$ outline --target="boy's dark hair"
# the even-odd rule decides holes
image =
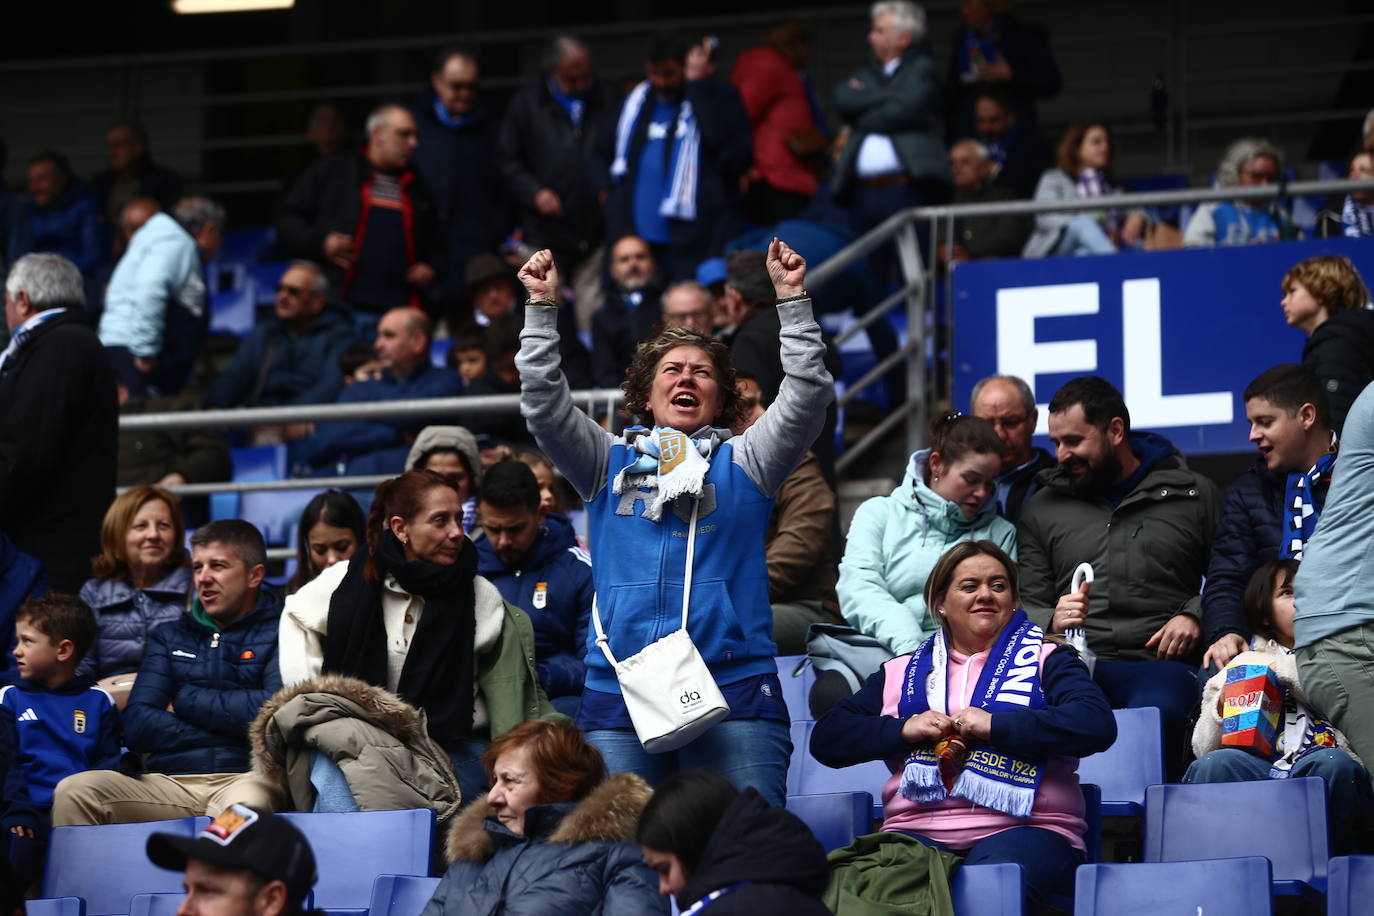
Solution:
[[[455,336],[451,350],[456,354],[463,351],[474,350],[482,350],[485,354],[488,348],[487,335],[481,330],[467,330]]]
[[[1277,575],[1282,574],[1284,585],[1291,585],[1300,564],[1296,559],[1280,559],[1267,562],[1256,570],[1246,587],[1242,601],[1244,617],[1252,633],[1271,639],[1275,639],[1275,630],[1273,626],[1273,584]]]
[[[87,604],[75,595],[56,592],[50,592],[43,595],[26,599],[17,612],[15,618],[16,622],[27,621],[56,644],[69,639],[75,648],[73,663],[80,663],[93,644],[97,635],[97,624],[94,614]]]
[[[1130,433],[1130,419],[1128,410],[1118,389],[1105,379],[1095,376],[1083,376],[1071,380],[1057,391],[1047,407],[1050,414],[1066,411],[1076,404],[1081,406],[1085,421],[1104,433],[1113,418],[1120,417],[1123,422],[1123,433]]]
[[[491,466],[484,475],[480,501],[498,509],[524,509],[537,512],[541,501],[541,491],[538,481],[530,467],[523,462],[515,459],[508,459]]]
[[[1328,430],[1332,427],[1329,402],[1325,389],[1318,378],[1309,370],[1297,364],[1280,364],[1264,371],[1249,383],[1243,393],[1243,401],[1247,402],[1253,398],[1261,398],[1282,409],[1291,417],[1295,416],[1298,409],[1305,403],[1311,403],[1316,409],[1317,423]]]
[[[641,814],[636,833],[636,841],[647,848],[676,855],[689,874],[698,870],[706,846],[726,810],[739,794],[726,778],[714,772],[703,770],[687,770],[673,775],[657,788]]]
[[[688,48],[688,41],[679,34],[671,32],[660,32],[651,36],[647,47],[646,60],[652,63],[673,60],[684,64]]]
[[[212,543],[220,543],[226,545],[249,569],[258,565],[265,565],[267,561],[265,543],[262,535],[258,528],[250,523],[240,519],[221,519],[212,521],[197,529],[190,539],[192,548],[205,546]]]

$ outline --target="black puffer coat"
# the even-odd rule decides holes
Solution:
[[[676,902],[683,911],[711,892],[749,881],[710,904],[710,916],[829,916],[830,912],[820,901],[829,879],[830,867],[823,850],[806,825],[790,812],[769,806],[753,788],[745,789],[727,808],[704,851],[697,868],[688,879]]]
[[[1205,586],[1202,593],[1204,646],[1209,646],[1223,635],[1235,633],[1247,638],[1251,635],[1243,613],[1243,596],[1252,574],[1266,562],[1277,559],[1283,523],[1282,517],[1287,475],[1270,471],[1261,463],[1252,467],[1227,489],[1214,533]],[[1314,504],[1319,512],[1324,504],[1331,479],[1328,473],[1313,488]]]
[[[1374,311],[1361,309],[1336,313],[1316,328],[1303,346],[1302,365],[1314,373],[1326,389],[1332,417],[1333,428],[1339,433],[1354,401],[1374,377]]]
[[[468,806],[455,821],[448,835],[448,855],[453,862],[421,916],[634,916],[669,913],[667,899],[658,895],[658,875],[643,862],[640,848],[633,841],[638,818],[652,793],[646,782],[630,773],[614,774],[580,802],[534,806],[525,811],[526,836],[515,835],[493,817],[484,798]]]

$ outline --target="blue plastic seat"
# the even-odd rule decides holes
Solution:
[[[230,230],[224,234],[223,242],[217,255],[218,259],[224,261],[256,262],[265,249],[275,241],[275,230],[271,227],[257,227]]]
[[[135,895],[131,900],[129,916],[175,916],[178,908],[185,897],[184,893],[148,893]]]
[[[345,813],[288,813],[283,815],[304,833],[315,855],[319,874],[314,890],[316,907],[327,910],[360,909],[365,912],[371,901],[374,880],[379,874],[428,876],[435,814],[427,808],[388,811],[368,811]]]
[[[436,368],[446,368],[448,356],[453,346],[454,341],[452,337],[433,340],[430,345],[430,362]]]
[[[1099,785],[1102,792],[1102,814],[1112,816],[1143,816],[1147,786],[1165,783],[1160,712],[1154,707],[1114,709],[1118,732],[1116,741],[1108,750],[1081,759],[1078,771],[1081,780]]]
[[[1272,913],[1272,899],[1270,894],[1271,868],[1269,861],[1260,855],[1239,858],[1161,863],[1087,864],[1077,869],[1073,916],[1152,916],[1163,913],[1193,914],[1200,913],[1210,916],[1261,916]]]
[[[882,817],[881,807],[882,791],[891,774],[883,761],[871,761],[837,769],[830,768],[815,760],[809,753],[809,742],[810,734],[809,729],[806,736],[807,744],[799,761],[799,770],[794,795],[814,795],[844,792],[866,792],[874,799],[874,817]]]
[[[779,679],[782,686],[783,698],[792,721],[807,720],[812,719],[809,708],[809,692],[815,678],[813,665],[801,664],[808,656],[802,655],[791,656],[777,656],[776,661]],[[799,663],[802,667],[797,671]]]
[[[872,820],[873,798],[868,792],[845,792],[817,795],[799,795],[786,798],[786,807],[806,824],[827,852],[851,844],[855,838],[872,832]]]
[[[85,902],[81,897],[66,897],[33,899],[26,901],[26,910],[27,916],[85,916],[86,911]]]
[[[440,878],[410,876],[380,875],[374,881],[371,899],[368,910],[369,916],[419,916],[440,882]]]
[[[1025,909],[1023,868],[1015,863],[999,863],[963,866],[959,867],[950,883],[954,912],[959,916],[1023,916]]]
[[[1364,909],[1374,898],[1374,855],[1342,856],[1330,858],[1328,867],[1327,916],[1355,916],[1369,911]]]
[[[260,481],[285,479],[288,472],[288,450],[285,444],[237,447],[230,449],[233,481]],[[243,499],[245,495],[237,492],[211,493],[210,500],[210,514],[212,519],[241,518]]]
[[[270,305],[275,302],[277,286],[285,272],[289,267],[289,262],[255,262],[246,265],[246,271],[250,286],[253,291],[255,306]]]
[[[292,535],[305,507],[323,488],[257,491],[240,494],[239,517],[259,528],[268,546],[293,545]]]
[[[128,915],[132,896],[143,893],[181,893],[182,874],[158,868],[146,856],[146,839],[153,833],[168,833],[191,837],[210,822],[206,817],[188,818],[114,825],[56,827],[52,830],[48,859],[42,891],[45,898],[76,896],[85,899],[86,916]]]
[[[794,720],[790,727],[790,738],[792,745],[792,753],[787,774],[786,794],[790,796],[803,794],[800,789],[801,775],[810,757],[809,750],[809,737],[815,722],[808,720]]]
[[[209,333],[229,335],[242,338],[250,333],[254,325],[256,313],[255,291],[249,286],[243,286],[239,288],[212,293],[210,300],[210,312]]]
[[[1328,830],[1324,781],[1317,777],[1190,785],[1158,785],[1147,788],[1144,851],[1145,862],[1169,862],[1247,856],[1266,856],[1272,864],[1273,886],[1275,894],[1316,896],[1327,891]]]

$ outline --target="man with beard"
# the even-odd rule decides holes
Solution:
[[[1025,505],[1018,528],[1018,561],[1021,572],[1021,596],[1027,613],[1050,634],[1081,627],[1097,660],[1093,676],[1115,708],[1154,706],[1160,709],[1166,735],[1166,766],[1174,780],[1182,773],[1186,723],[1197,703],[1196,667],[1200,651],[1202,607],[1200,593],[1220,504],[1213,482],[1189,469],[1184,459],[1168,440],[1154,433],[1131,432],[1129,413],[1117,389],[1102,378],[1087,376],[1069,381],[1049,403],[1049,433],[1059,465],[1039,474],[1040,489]],[[1075,568],[1085,561],[1093,566],[1096,581],[1072,593],[1069,587]]]
[[[616,240],[611,246],[609,269],[611,288],[601,307],[592,317],[592,373],[596,387],[614,388],[619,386],[633,357],[635,348],[661,320],[661,298],[663,291],[658,279],[658,267],[648,243],[638,236],[628,235]]]

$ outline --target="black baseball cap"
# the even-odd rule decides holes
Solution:
[[[146,847],[149,859],[159,867],[174,871],[184,871],[189,858],[227,869],[246,869],[267,880],[281,880],[285,883],[289,898],[296,902],[301,902],[317,880],[316,862],[308,841],[300,831],[286,819],[239,804],[232,804],[194,837],[157,832],[149,837]]]

